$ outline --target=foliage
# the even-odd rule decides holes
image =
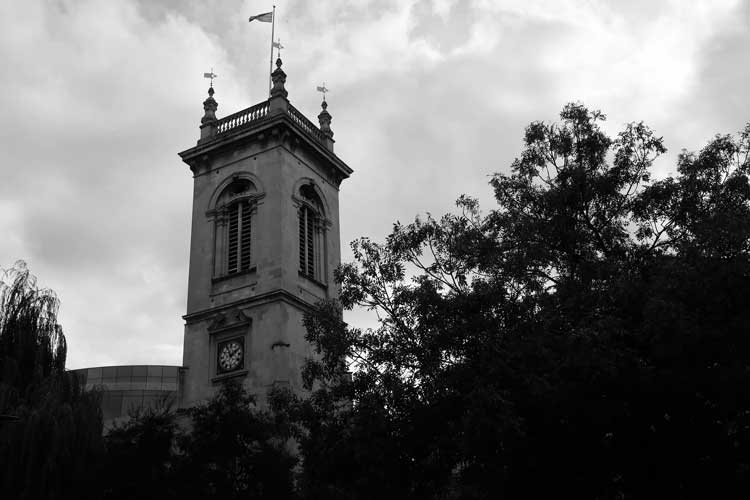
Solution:
[[[463,197],[457,202],[461,213],[397,224],[383,245],[364,238],[353,243],[354,261],[336,271],[342,289],[339,301],[324,303],[305,319],[309,338],[321,355],[307,364],[304,375],[313,397],[278,401],[278,410],[295,422],[304,466],[301,484],[307,498],[526,498],[566,494],[592,498],[728,496],[732,491],[747,490],[750,467],[750,344],[747,333],[750,329],[750,184],[750,125],[737,136],[717,136],[701,152],[680,154],[677,176],[652,181],[652,162],[665,151],[662,140],[642,123],[630,123],[614,140],[599,128],[605,116],[575,103],[563,108],[560,124],[533,123],[526,129],[524,150],[507,174],[496,174],[491,181],[498,206],[483,216],[475,200]],[[362,306],[378,312],[378,328],[361,329],[343,323],[340,311]]]
[[[176,453],[175,442],[180,432],[172,406],[167,400],[154,407],[136,407],[130,412],[129,419],[122,423],[115,424],[105,435],[106,451],[106,459],[105,472],[102,484],[104,499],[147,499],[156,498],[163,499],[178,498],[174,464],[178,457]]]
[[[110,430],[106,437],[107,457],[104,499],[162,498],[237,499],[241,498],[282,500],[293,496],[292,473],[296,460],[287,442],[288,433],[282,422],[278,422],[267,413],[256,408],[254,398],[238,383],[230,381],[221,386],[216,395],[201,405],[187,409],[172,411],[171,404],[136,410],[129,419]]]
[[[296,460],[288,445],[286,431],[266,412],[255,408],[255,398],[246,392],[241,385],[230,381],[224,384],[216,396],[203,405],[187,409],[191,427],[190,431],[178,440],[181,453],[179,464],[179,481],[186,495],[207,499],[268,499],[279,500],[292,497],[292,472]]]
[[[0,413],[5,417],[0,423],[0,488],[3,498],[24,499],[87,498],[125,499],[138,498],[235,498],[276,499],[291,498],[293,468],[296,462],[289,441],[289,431],[267,413],[256,409],[253,398],[238,383],[227,383],[205,404],[176,415],[169,404],[136,409],[127,421],[110,428],[103,440],[100,395],[96,392],[85,392],[74,375],[65,371],[66,342],[62,329],[57,322],[58,299],[51,290],[39,289],[24,263],[17,263],[0,282]]]
[[[64,498],[74,491],[79,499],[95,493],[94,481],[97,461],[102,451],[101,433],[102,427],[98,395],[94,393],[84,393],[77,379],[65,370],[66,343],[62,329],[57,322],[58,300],[52,291],[38,288],[34,277],[23,262],[18,262],[13,268],[5,272],[0,283],[0,413],[6,417],[0,424],[0,490],[5,498]]]
[[[12,405],[24,397],[45,379],[64,370],[67,348],[62,328],[57,322],[59,302],[55,294],[50,290],[37,288],[36,279],[29,271],[25,263],[18,261],[14,267],[4,272],[3,281],[0,281],[0,373],[2,377],[3,391],[1,401],[3,405]]]

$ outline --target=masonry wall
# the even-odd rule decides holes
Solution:
[[[226,339],[241,338],[246,343],[243,370],[231,376],[242,380],[244,385],[262,399],[267,389],[275,384],[287,385],[296,392],[302,392],[300,371],[305,358],[313,354],[304,337],[303,316],[305,308],[319,300],[337,295],[332,273],[340,261],[338,202],[338,188],[314,154],[285,137],[279,136],[233,144],[195,170],[187,312],[184,342],[185,383],[183,390],[183,405],[189,406],[211,396],[225,376],[218,376],[216,368],[217,346]],[[255,269],[247,273],[222,277],[216,262],[217,221],[211,215],[212,205],[220,193],[235,176],[248,179],[256,185],[259,195],[252,224],[251,245]],[[312,183],[323,201],[325,216],[323,271],[318,281],[299,274],[298,204],[295,200],[301,185]]]

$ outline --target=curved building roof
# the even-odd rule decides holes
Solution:
[[[146,407],[155,407],[159,405],[168,404],[175,408],[179,407],[181,401],[180,392],[183,368],[179,366],[161,365],[124,365],[118,366],[95,367],[72,370],[77,376],[86,390],[96,389],[102,391],[102,406],[103,418],[105,427],[111,426],[114,422],[128,417],[129,413],[135,409]]]

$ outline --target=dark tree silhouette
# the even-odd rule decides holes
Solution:
[[[254,397],[246,392],[241,384],[230,380],[223,384],[217,395],[203,404],[187,410],[189,432],[182,435],[178,440],[180,452],[178,462],[177,481],[182,498],[187,497],[206,499],[246,499],[281,500],[291,498],[293,491],[292,472],[297,461],[287,442],[288,432],[273,419],[269,413],[256,408]]]
[[[57,314],[60,303],[52,290],[36,288],[36,279],[29,271],[25,263],[18,261],[14,267],[4,272],[0,287],[0,366],[3,388],[1,403],[17,401],[26,395],[28,389],[36,387],[48,377],[64,372],[67,349],[65,338],[61,327],[57,322]]]
[[[134,408],[125,422],[115,424],[105,435],[106,456],[102,484],[103,496],[105,500],[146,499],[156,498],[163,500],[178,498],[179,487],[175,468],[178,457],[175,442],[181,432],[178,425],[176,416],[170,403],[166,401],[153,407],[149,406]]]
[[[266,499],[281,500],[293,497],[293,471],[296,461],[288,442],[289,432],[284,422],[273,418],[269,413],[256,408],[254,398],[238,383],[229,381],[211,398],[203,404],[189,409],[173,411],[169,405],[140,409],[132,412],[129,419],[110,430],[105,438],[107,455],[104,477],[104,499],[177,498],[224,499]]]
[[[13,268],[4,272],[0,285],[0,414],[15,417],[16,421],[0,421],[0,489],[4,498],[42,499],[65,498],[72,495],[78,498],[96,497],[96,465],[102,451],[102,424],[97,393],[83,393],[77,379],[65,370],[66,344],[62,329],[57,322],[58,300],[52,290],[40,289],[24,263],[18,262]]]
[[[336,271],[343,290],[339,301],[324,303],[305,319],[309,338],[321,355],[307,364],[304,374],[313,396],[304,400],[286,397],[277,408],[295,422],[304,466],[301,483],[306,498],[533,498],[569,495],[582,498],[725,497],[748,493],[750,466],[750,208],[750,125],[737,136],[718,136],[698,153],[681,153],[676,177],[651,181],[651,163],[665,150],[661,139],[642,123],[629,124],[614,140],[601,131],[602,114],[573,103],[562,110],[560,124],[533,123],[526,129],[524,150],[507,174],[496,174],[492,181],[498,206],[483,216],[475,199],[459,198],[460,213],[397,225],[383,245],[364,238],[353,243],[354,261]],[[340,312],[358,306],[378,311],[378,328],[360,329],[343,323]]]

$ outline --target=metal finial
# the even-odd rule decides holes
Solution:
[[[217,75],[213,72],[213,68],[210,69],[212,70],[208,73],[204,73],[204,78],[209,78],[210,80],[210,86],[212,89],[213,85],[213,79],[217,77],[219,75]]]
[[[277,49],[277,58],[281,59],[280,58],[280,55],[281,49],[286,48],[281,44],[280,37],[279,39],[278,37],[277,42],[272,42],[272,46]]]

